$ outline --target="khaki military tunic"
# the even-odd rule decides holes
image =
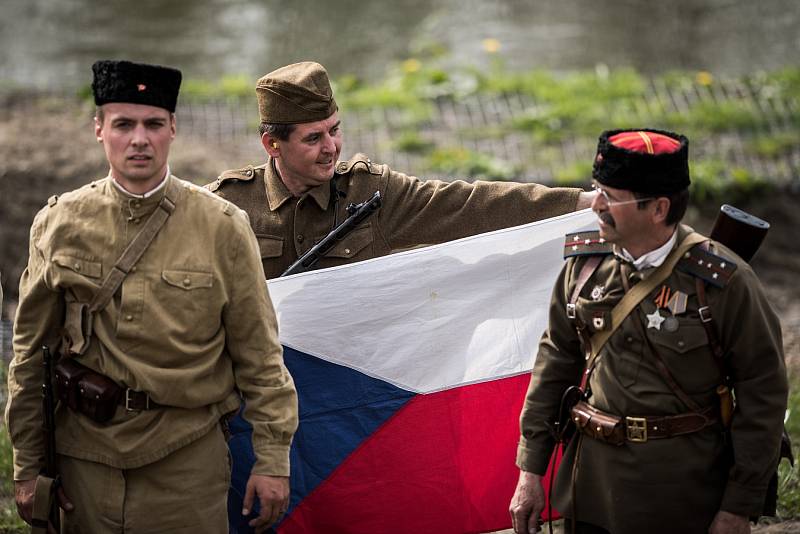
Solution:
[[[299,257],[347,217],[346,206],[370,199],[375,191],[381,191],[382,207],[321,259],[315,267],[322,268],[345,264],[385,255],[407,248],[440,243],[496,229],[514,226],[575,211],[580,189],[550,188],[541,185],[497,182],[423,181],[392,170],[386,165],[374,163],[361,153],[348,160],[337,164],[333,181],[312,189],[299,198],[294,198],[282,182],[271,159],[264,165],[228,171],[206,187],[234,203],[247,212],[259,243],[265,273],[268,278],[277,277]]]
[[[239,390],[246,401],[246,418],[254,424],[253,441],[257,460],[253,473],[289,476],[289,446],[297,423],[296,396],[293,383],[283,364],[274,312],[266,289],[256,241],[243,211],[204,190],[170,175],[165,188],[177,199],[174,211],[109,304],[95,316],[93,341],[78,361],[124,386],[150,394],[152,400],[167,407],[132,413],[119,406],[112,421],[101,425],[60,405],[56,415],[58,453],[127,470],[150,464],[202,437],[218,424],[220,416],[240,406]],[[22,275],[14,336],[14,358],[9,369],[9,396],[6,418],[14,449],[14,475],[16,480],[34,479],[42,468],[41,345],[57,350],[67,294],[86,303],[160,201],[164,191],[143,199],[127,196],[105,178],[51,201],[35,218],[31,231],[29,264]]]
[[[727,248],[716,244],[711,248],[726,262],[735,261],[736,269],[723,288],[707,284],[707,297],[732,378],[737,403],[728,444],[719,423],[692,434],[614,446],[580,434],[571,440],[556,478],[554,504],[562,513],[617,533],[705,533],[718,509],[749,516],[760,516],[769,479],[777,465],[782,424],[787,398],[787,386],[779,321],[750,267]],[[603,347],[588,386],[592,393],[589,403],[600,409],[619,416],[674,415],[689,412],[656,368],[655,360],[634,321],[643,322],[644,331],[683,390],[702,408],[719,405],[715,389],[720,382],[720,371],[713,358],[705,329],[699,319],[694,275],[675,269],[662,285],[688,295],[687,311],[674,315],[678,328],[648,328],[647,314],[654,314],[661,284],[626,319]],[[521,434],[516,463],[524,470],[544,475],[553,443],[545,423],[555,420],[561,394],[568,386],[578,383],[585,361],[574,326],[566,314],[566,306],[586,257],[569,258],[556,284],[550,309],[549,326],[541,341],[521,419]],[[575,314],[594,331],[594,318],[606,315],[625,293],[621,281],[621,258],[608,254],[580,293]],[[655,269],[646,269],[629,274],[632,286]],[[576,477],[574,504],[570,493],[573,469]],[[690,229],[681,225],[677,234],[679,243]],[[671,317],[670,311],[660,308],[659,315]]]

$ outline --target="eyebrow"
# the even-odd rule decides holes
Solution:
[[[323,130],[315,130],[302,137],[301,141],[306,141],[312,139],[313,137],[321,135],[321,134]],[[332,126],[327,130],[330,131],[339,127],[341,123],[341,119]]]

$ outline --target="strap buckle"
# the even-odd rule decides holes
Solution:
[[[576,307],[575,303],[567,303],[566,308],[566,313],[568,318],[571,319],[575,319],[576,317]]]
[[[708,305],[699,307],[698,312],[701,322],[706,323],[710,322],[712,319],[711,311]]]
[[[132,407],[131,404],[137,401],[133,396],[133,394],[138,393],[130,388],[125,389],[125,407],[126,411],[135,411],[150,410],[150,399],[149,395],[145,395],[144,407]]]
[[[647,422],[646,418],[640,417],[626,417],[626,434],[627,440],[632,442],[643,443],[648,440],[647,433]]]

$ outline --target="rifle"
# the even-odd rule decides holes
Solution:
[[[711,239],[720,242],[732,250],[748,263],[759,248],[770,227],[769,223],[730,205],[724,204],[721,208],[710,235]]]
[[[281,274],[281,277],[304,272],[312,269],[319,259],[364,221],[381,207],[381,197],[380,192],[376,191],[371,198],[361,203],[348,205],[346,209],[349,217],[333,229],[320,241],[299,258]]]
[[[732,206],[725,204],[721,208],[711,232],[710,237],[728,247],[744,260],[749,263],[763,241],[770,227],[767,222]],[[776,471],[770,479],[761,515],[772,516],[776,514],[778,486],[778,474],[776,465]],[[729,428],[735,404],[727,385],[719,385],[717,392],[721,399],[721,416],[726,428]],[[785,425],[782,432],[778,464],[784,458],[788,459],[791,465],[794,466],[794,457],[790,438]]]
[[[42,385],[43,409],[43,428],[45,451],[45,468],[37,479],[35,488],[32,527],[34,533],[48,533],[48,522],[52,525],[56,532],[60,532],[60,509],[56,494],[61,482],[57,472],[56,457],[55,424],[55,397],[52,379],[52,357],[47,345],[42,347],[44,376]]]

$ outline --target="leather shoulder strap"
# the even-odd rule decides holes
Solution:
[[[90,302],[88,311],[90,315],[104,308],[118,289],[131,269],[140,259],[175,208],[178,188],[173,177],[166,189],[165,193],[157,208],[150,216],[143,227],[126,248],[104,280],[102,285]]]

